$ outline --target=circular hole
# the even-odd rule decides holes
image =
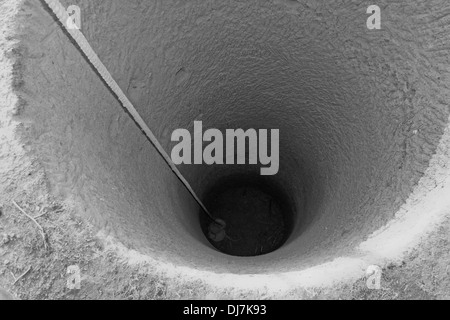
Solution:
[[[254,256],[266,254],[275,251],[283,245],[291,234],[294,222],[294,211],[289,203],[288,198],[274,183],[259,176],[241,176],[230,176],[222,179],[211,187],[205,194],[204,202],[213,215],[214,221],[201,210],[199,214],[201,229],[208,240],[216,249],[225,254],[236,256]]]

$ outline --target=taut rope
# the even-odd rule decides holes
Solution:
[[[43,0],[54,13],[67,31],[75,41],[106,83],[117,96],[122,105],[129,113],[139,127],[157,150],[174,173],[209,217],[214,221],[216,221],[211,214],[194,191],[188,182],[183,176],[159,142],[127,97],[113,78],[107,69],[89,44],[87,40],[84,36],[81,31],[75,28],[69,28],[67,24],[70,18],[65,9],[58,0]]]

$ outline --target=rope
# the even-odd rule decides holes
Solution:
[[[78,45],[106,83],[117,96],[122,105],[129,113],[139,127],[157,150],[174,173],[209,217],[214,221],[216,221],[211,214],[196,194],[188,182],[177,168],[147,125],[111,75],[92,48],[80,30],[68,27],[67,22],[70,18],[65,9],[58,0],[43,0],[54,13],[68,32]]]

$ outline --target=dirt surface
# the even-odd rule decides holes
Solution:
[[[235,299],[243,298],[256,299],[282,298],[299,299],[305,298],[322,299],[329,298],[346,299],[450,299],[450,239],[450,220],[446,221],[440,228],[431,234],[410,254],[401,263],[387,266],[383,271],[380,291],[367,289],[364,278],[346,285],[337,285],[328,289],[300,289],[282,294],[265,290],[233,290],[234,284],[219,288],[201,281],[192,282],[174,277],[170,278],[156,273],[147,265],[132,263],[108,244],[107,239],[88,221],[84,220],[71,204],[53,196],[49,184],[49,170],[44,171],[43,166],[31,153],[30,145],[17,143],[17,137],[7,130],[10,124],[10,110],[4,113],[5,105],[15,103],[9,91],[4,92],[5,86],[3,80],[10,76],[6,60],[0,55],[0,159],[2,163],[0,174],[0,286],[19,299],[194,299],[198,298]],[[80,289],[70,289],[67,283],[71,278],[67,271],[69,266],[79,266],[81,273]],[[35,19],[34,31],[46,30],[45,25],[50,23],[48,19],[38,20],[42,15],[30,10],[29,15]],[[28,58],[35,60],[50,53],[26,52]],[[16,90],[24,86],[23,79],[18,77],[11,81]],[[3,40],[3,29],[0,35],[0,53],[10,45]],[[25,65],[18,62],[14,67],[14,74],[22,72]],[[56,93],[40,92],[38,97],[57,97]],[[9,13],[2,22],[15,15],[14,9],[3,11],[1,6],[0,11]],[[61,57],[75,57],[62,50]],[[62,81],[57,80],[48,88],[53,89]],[[78,78],[67,77],[66,81],[78,82]],[[54,69],[42,68],[42,77],[48,76],[43,72]],[[61,184],[61,177],[57,176],[52,179]],[[39,73],[29,75],[36,80]],[[44,109],[37,108],[38,112],[42,116]],[[24,117],[23,124],[32,121]],[[42,141],[49,141],[48,136],[43,136]],[[111,152],[105,152],[107,158],[111,158]],[[74,68],[79,69],[81,65],[74,63]],[[24,130],[25,125],[21,124],[18,129]],[[424,128],[433,127],[426,122]],[[133,39],[127,34],[122,35],[128,39]],[[418,150],[423,150],[424,145],[420,144]],[[121,26],[112,20],[110,24]],[[72,109],[64,105],[66,112]],[[36,220],[35,224],[27,215]],[[295,18],[295,23],[303,20]],[[112,61],[120,60],[112,56]],[[60,123],[59,119],[51,125]],[[117,38],[113,31],[109,33]],[[440,35],[446,32],[434,32]],[[166,90],[172,96],[172,90]],[[55,102],[54,107],[61,105]],[[392,192],[384,187],[387,193]],[[72,142],[77,139],[67,139]]]
[[[363,299],[392,300],[399,299],[426,300],[431,299],[450,300],[450,255],[449,251],[450,245],[450,219],[448,219],[434,233],[429,236],[423,244],[406,257],[402,263],[398,264],[391,264],[382,270],[381,290],[369,290],[366,285],[366,279],[362,279],[351,285],[345,286],[343,288],[336,297],[343,299]]]
[[[450,220],[448,220],[400,265],[391,265],[383,270],[381,290],[368,290],[364,278],[355,283],[328,289],[315,289],[294,291],[282,296],[270,293],[252,292],[237,292],[212,288],[202,283],[190,283],[174,281],[148,271],[147,267],[128,264],[119,254],[106,246],[103,238],[99,236],[89,223],[81,219],[67,206],[48,194],[44,171],[30,165],[25,176],[19,179],[23,182],[21,189],[11,185],[8,193],[3,193],[0,221],[0,286],[10,292],[15,298],[24,299],[202,299],[206,298],[223,299],[237,298],[340,299],[450,299],[450,267],[449,241]],[[78,265],[81,270],[81,290],[69,290],[67,283],[69,279],[67,268],[72,265]],[[13,205],[12,199],[31,216],[41,216],[35,220],[44,228],[48,246],[46,251],[42,236],[35,224]]]
[[[34,223],[13,205],[11,194],[6,198],[2,194],[2,214],[0,218],[0,286],[13,293],[16,298],[25,299],[127,299],[156,299],[169,297],[165,283],[149,274],[141,275],[138,268],[132,268],[120,262],[114,254],[106,251],[90,226],[79,219],[61,203],[46,194],[46,185],[43,172],[31,169],[25,187],[14,191],[14,200],[28,214],[33,217],[40,216],[36,220],[44,230],[48,246],[45,250],[43,237]],[[67,284],[69,278],[67,268],[73,265],[79,266],[81,271],[81,290],[69,290]]]

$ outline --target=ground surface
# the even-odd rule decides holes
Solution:
[[[123,299],[134,298],[156,299],[168,296],[164,283],[149,276],[140,275],[138,269],[131,268],[119,262],[118,258],[104,250],[101,243],[94,235],[92,228],[81,221],[57,201],[45,195],[46,187],[42,172],[30,171],[30,183],[18,193],[15,199],[16,203],[31,216],[44,215],[36,219],[43,228],[47,237],[48,248],[45,249],[43,239],[36,225],[13,205],[11,201],[3,203],[0,221],[0,286],[13,293],[15,297],[22,299],[110,299],[119,298]],[[81,270],[81,290],[69,290],[67,286],[68,275],[67,268],[72,265],[78,265]],[[16,279],[27,272],[20,280]]]
[[[222,288],[209,287],[200,281],[195,283],[172,279],[153,273],[144,265],[129,264],[120,254],[108,246],[104,239],[88,222],[81,219],[71,206],[57,198],[50,196],[47,177],[40,164],[23,155],[27,150],[26,146],[22,149],[12,144],[10,137],[3,138],[3,131],[0,131],[0,160],[6,162],[8,173],[0,166],[0,286],[10,292],[18,299],[145,299],[246,298],[285,298],[298,299],[303,298],[374,299],[450,299],[450,293],[450,220],[446,221],[399,265],[391,265],[384,269],[381,284],[382,290],[367,290],[364,279],[347,285],[339,285],[330,289],[294,290],[281,296],[270,292],[238,292]],[[80,289],[69,289],[67,283],[68,279],[67,268],[74,265],[79,266],[81,273]],[[27,214],[36,218],[37,223],[43,228],[45,242],[37,225],[14,205],[13,200]],[[9,70],[3,69],[4,56],[0,56],[0,81]],[[0,84],[0,102],[8,93],[2,91],[5,87]],[[0,129],[7,125],[2,113],[0,119]],[[2,31],[0,35],[0,52],[5,44]],[[20,78],[13,85],[21,86]]]
[[[2,195],[2,214],[0,218],[0,286],[12,293],[16,298],[25,299],[192,299],[215,298],[288,298],[292,299],[305,298],[323,299],[327,298],[346,299],[450,299],[450,267],[449,241],[450,220],[448,220],[399,266],[392,265],[383,270],[381,290],[368,290],[364,278],[353,284],[327,289],[312,289],[308,291],[294,291],[284,296],[261,295],[256,292],[242,292],[238,295],[225,290],[215,291],[201,283],[182,284],[148,272],[143,266],[130,266],[117,253],[106,248],[91,226],[74,215],[72,211],[57,200],[48,195],[44,172],[31,166],[26,177],[26,183],[19,189],[11,188],[9,194]],[[81,270],[81,290],[70,290],[67,285],[68,278],[67,268],[72,265],[78,265]],[[13,205],[12,199],[31,216],[43,215],[36,219],[43,228],[47,237],[48,249],[44,249],[44,241],[36,225]]]

